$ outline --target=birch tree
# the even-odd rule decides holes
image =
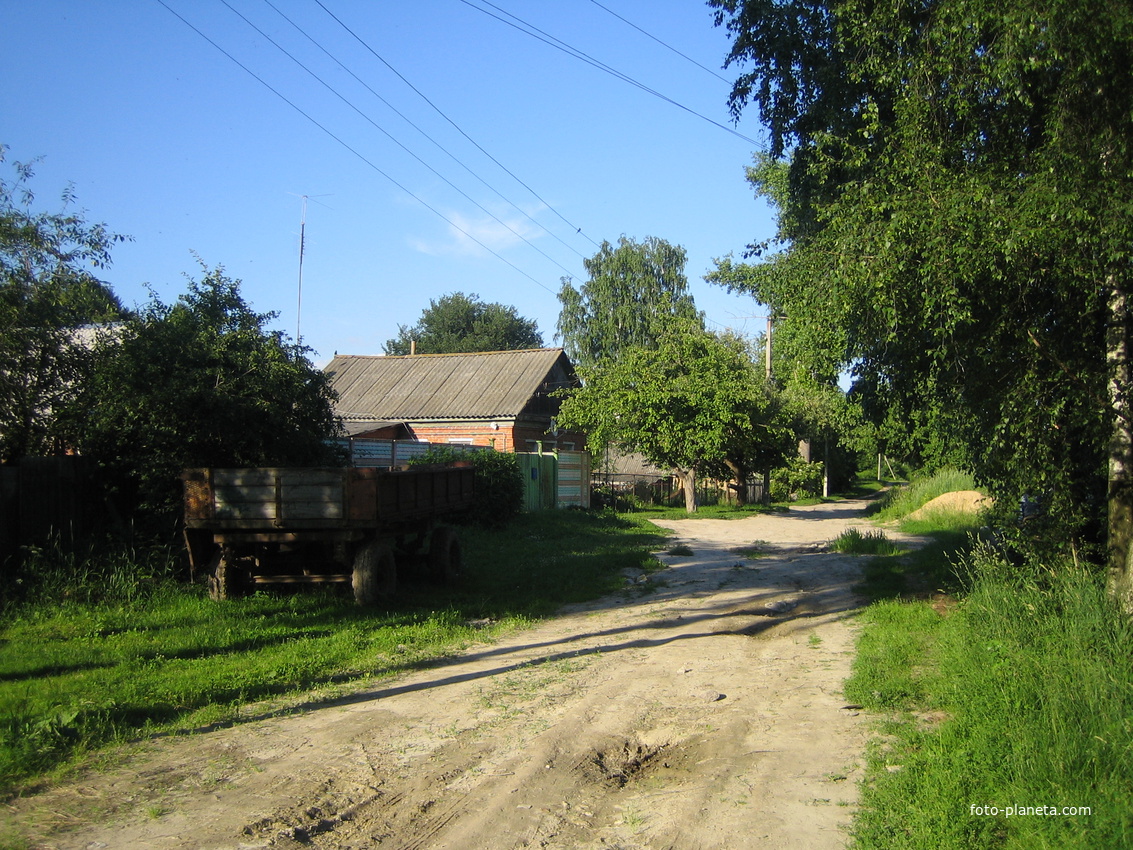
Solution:
[[[590,278],[577,289],[565,279],[558,297],[562,306],[557,328],[566,352],[576,364],[585,367],[595,366],[628,348],[653,348],[675,319],[690,320],[701,324],[701,316],[694,304],[685,274],[686,250],[655,237],[648,237],[640,242],[622,236],[616,247],[605,241],[594,256],[583,261]]]
[[[773,155],[788,155],[789,251],[763,283],[776,291],[787,313],[815,325],[837,323],[844,335],[841,361],[855,364],[857,379],[881,395],[924,410],[947,411],[979,477],[1007,504],[1027,493],[1044,497],[1052,542],[1108,564],[1111,592],[1133,611],[1133,437],[1130,433],[1128,301],[1133,213],[1133,13],[1128,6],[1093,0],[928,0],[877,4],[863,0],[709,0],[735,39],[729,63],[743,70],[732,92],[735,113],[753,104],[770,129]]]

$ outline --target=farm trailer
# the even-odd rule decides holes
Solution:
[[[451,582],[461,568],[461,546],[453,527],[441,523],[455,519],[474,503],[474,470],[468,465],[430,465],[398,469],[354,468],[309,468],[189,469],[184,472],[185,537],[193,573],[205,572],[213,599],[226,599],[265,585],[351,583],[358,604],[370,604],[395,592],[399,562],[426,563],[431,578]]]

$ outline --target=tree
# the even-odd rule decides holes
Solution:
[[[1130,409],[1130,245],[1133,239],[1133,82],[1125,71],[1133,57],[1133,13],[1127,7],[1088,0],[1011,0],[999,4],[962,0],[876,4],[858,0],[709,0],[736,38],[729,61],[753,66],[732,89],[735,112],[753,101],[770,127],[774,155],[790,152],[788,197],[789,251],[759,283],[800,323],[836,325],[844,332],[843,362],[855,364],[858,380],[880,399],[949,417],[980,479],[1007,503],[1025,492],[1043,495],[1056,536],[1076,550],[1106,539],[1112,592],[1133,611],[1133,420]]]
[[[136,510],[152,518],[165,518],[179,503],[179,475],[184,468],[200,466],[222,467],[308,465],[335,462],[335,452],[329,442],[339,431],[332,407],[334,396],[326,375],[280,332],[266,327],[275,315],[254,313],[239,294],[239,281],[230,278],[219,268],[206,271],[200,282],[190,280],[187,292],[169,306],[156,297],[137,315],[126,320],[115,337],[97,345],[92,373],[67,415],[74,446],[98,462],[127,514]]]
[[[51,214],[31,211],[34,197],[30,187],[34,164],[14,163],[15,181],[0,180],[0,461],[13,461],[23,456],[56,451],[61,440],[56,421],[59,410],[67,404],[84,378],[90,351],[76,335],[80,325],[118,320],[124,312],[115,295],[88,270],[109,266],[111,247],[125,238],[109,232],[104,225],[89,223],[81,212],[69,210],[74,198],[69,190],[63,194],[63,212]],[[5,162],[5,148],[0,145],[0,165]]]
[[[640,453],[657,466],[673,469],[681,483],[688,512],[696,511],[696,477],[709,474],[745,480],[752,471],[779,462],[792,443],[790,431],[777,422],[774,397],[749,357],[743,341],[731,336],[716,336],[703,330],[696,322],[687,319],[674,323],[658,340],[655,348],[637,347],[623,349],[617,359],[606,360],[601,366],[580,369],[583,387],[567,392],[558,419],[561,426],[587,432],[590,450],[599,454],[610,442]]]
[[[398,337],[387,341],[383,349],[386,355],[409,355],[414,341],[417,353],[462,353],[542,348],[544,343],[535,321],[521,317],[516,308],[497,303],[484,304],[476,294],[468,295],[456,291],[431,302],[414,326],[399,325]]]
[[[622,236],[616,248],[605,240],[595,256],[583,261],[590,278],[578,290],[565,278],[558,296],[562,306],[557,327],[567,353],[577,365],[591,367],[617,355],[624,349],[654,347],[675,318],[703,322],[690,296],[684,271],[686,256],[684,249],[654,237],[648,237],[640,243]]]

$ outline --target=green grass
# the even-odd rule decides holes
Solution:
[[[908,550],[898,545],[888,538],[883,531],[873,530],[862,533],[858,528],[848,528],[830,544],[831,550],[845,554],[891,556],[903,553]]]
[[[867,512],[876,520],[881,521],[899,520],[918,509],[937,497],[950,492],[978,489],[972,476],[965,472],[953,469],[946,469],[938,472],[934,476],[915,479],[908,484],[893,487],[874,503]]]
[[[786,512],[790,508],[785,504],[777,504],[770,506],[751,504],[740,506],[724,504],[701,505],[695,513],[689,514],[683,506],[664,506],[658,505],[637,507],[632,515],[652,519],[740,519],[761,514]]]
[[[1112,608],[1099,577],[1067,563],[1012,566],[984,547],[962,558],[952,586],[967,588],[959,597],[919,601],[881,599],[864,612],[853,674],[844,687],[846,698],[878,713],[881,734],[872,746],[853,832],[855,848],[1085,848],[1133,846],[1133,807],[1128,792],[1133,780],[1133,625]],[[935,584],[948,546],[941,542],[936,553],[906,566],[901,580]],[[1089,816],[1006,816],[1006,806],[1090,806]],[[972,807],[998,807],[1000,815],[986,814]]]
[[[257,595],[220,604],[210,602],[202,589],[166,581],[117,597],[104,591],[97,596],[81,588],[98,584],[88,579],[111,568],[99,564],[72,578],[73,593],[63,578],[38,582],[40,601],[8,606],[0,623],[0,794],[11,793],[53,771],[65,769],[105,746],[158,732],[190,730],[239,720],[242,708],[259,699],[292,698],[313,688],[333,688],[358,678],[387,676],[418,667],[474,643],[523,626],[566,603],[590,599],[624,588],[623,569],[654,571],[661,566],[650,553],[662,546],[665,537],[647,521],[564,510],[524,515],[503,531],[468,530],[463,536],[469,576],[453,589],[409,583],[388,606],[359,610],[346,592],[307,592]],[[142,574],[146,565],[129,564],[130,574]]]
[[[900,549],[891,555],[880,555],[867,561],[863,567],[863,580],[856,589],[872,601],[896,598],[921,599],[942,593],[949,594],[959,592],[963,584],[961,577],[956,575],[954,561],[969,548],[972,534],[977,531],[972,517],[967,515],[967,526],[949,521],[947,528],[940,530],[921,529],[920,533],[925,542],[911,549]]]

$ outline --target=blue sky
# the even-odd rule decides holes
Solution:
[[[278,326],[296,336],[301,196],[308,195],[300,333],[320,364],[337,353],[378,354],[400,324],[413,324],[431,300],[456,290],[514,306],[553,344],[561,277],[585,281],[583,262],[603,239],[659,237],[687,248],[690,290],[714,327],[759,334],[763,309],[749,297],[733,296],[702,281],[713,260],[773,234],[773,216],[742,178],[762,135],[753,115],[733,127],[725,105],[734,71],[721,71],[729,40],[700,0],[494,0],[373,0],[71,0],[5,1],[0,73],[0,139],[11,162],[41,157],[34,182],[38,208],[56,212],[63,187],[73,183],[78,207],[134,240],[115,249],[113,266],[103,276],[127,304],[144,303],[148,286],[167,302],[185,290],[184,274],[201,277],[195,256],[243,281],[242,293],[257,311],[279,313]],[[696,116],[491,17],[509,13],[691,110]],[[726,79],[699,67],[615,17],[612,11]],[[329,85],[319,83],[272,44],[273,39]],[[247,71],[175,16],[170,8],[240,62]]]

